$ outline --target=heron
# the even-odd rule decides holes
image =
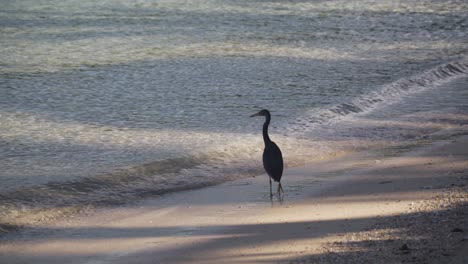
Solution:
[[[263,166],[269,177],[270,191],[270,198],[274,197],[273,196],[272,189],[272,179],[276,182],[278,182],[278,187],[277,192],[279,197],[281,197],[281,192],[284,193],[281,183],[281,179],[283,172],[283,161],[282,154],[280,149],[274,142],[270,140],[268,133],[268,129],[271,119],[271,114],[267,109],[263,109],[257,113],[250,116],[251,117],[261,116],[265,116],[265,122],[263,125],[263,137],[265,146],[263,154]]]

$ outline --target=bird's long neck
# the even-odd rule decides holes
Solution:
[[[271,142],[271,141],[268,134],[268,129],[270,122],[271,118],[269,114],[268,116],[267,114],[265,122],[263,126],[263,137],[265,144],[265,145],[270,142]]]

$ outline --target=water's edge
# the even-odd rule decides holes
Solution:
[[[228,155],[224,152],[213,152],[152,162],[117,170],[106,174],[81,179],[76,181],[56,183],[52,182],[45,185],[30,187],[0,194],[1,207],[0,224],[0,232],[8,232],[50,221],[61,217],[92,212],[94,209],[109,206],[114,206],[168,193],[206,187],[241,178],[256,176],[263,173],[262,168],[245,160],[226,166],[226,160],[232,160],[236,152],[251,153],[246,157],[253,157],[258,154],[256,148],[248,149],[240,149],[230,145],[232,152]],[[342,105],[335,106],[313,118],[318,119],[323,118],[323,122],[359,114],[374,109],[384,103],[390,105],[392,100],[398,100],[402,94],[407,95],[438,84],[451,81],[468,73],[468,61],[458,61],[437,67],[420,75],[385,86],[378,95],[367,96]],[[374,155],[396,155],[436,141],[463,135],[463,131],[442,135],[438,133],[404,142],[397,146],[392,146],[382,149],[365,149]],[[327,153],[323,153],[319,159],[332,159],[342,155],[351,155],[353,150],[343,149],[332,149]],[[297,156],[291,155],[289,163],[290,167],[303,165],[314,161],[312,157]],[[293,148],[298,146],[292,144],[285,147]],[[354,151],[363,151],[364,149],[355,148]],[[378,99],[368,100],[372,97]],[[209,176],[219,175],[215,178]],[[334,113],[333,118],[329,113]]]

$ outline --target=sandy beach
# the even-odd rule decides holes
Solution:
[[[467,158],[468,136],[461,136],[437,142],[393,157],[376,156],[358,153],[330,161],[317,162],[303,167],[286,169],[284,180],[285,196],[282,204],[276,198],[271,202],[268,196],[268,182],[265,175],[239,180],[201,189],[175,193],[117,208],[99,210],[89,215],[73,217],[6,235],[2,238],[0,246],[0,263],[217,263],[221,261],[230,263],[467,263],[468,238],[466,234],[468,225]]]

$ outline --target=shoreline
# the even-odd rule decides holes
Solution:
[[[184,263],[193,262],[214,263],[221,259],[234,263],[280,262],[285,263],[345,263],[350,259],[357,261],[375,261],[377,257],[384,263],[399,263],[403,260],[412,263],[424,263],[428,256],[437,263],[442,263],[446,259],[467,259],[456,247],[466,247],[466,229],[468,224],[460,221],[468,200],[467,189],[467,163],[468,151],[462,148],[468,144],[468,135],[443,140],[394,157],[382,157],[377,160],[357,154],[286,170],[283,184],[286,192],[285,201],[281,204],[275,199],[271,204],[268,197],[268,182],[265,175],[238,180],[204,188],[167,194],[160,197],[117,207],[99,209],[88,215],[73,217],[7,235],[0,242],[0,258],[9,263],[151,263]],[[445,236],[443,240],[437,237],[425,237],[422,228],[428,229],[441,226],[438,222],[424,226],[424,219],[440,219],[450,215],[450,220],[443,221],[445,229],[430,233],[436,236]],[[465,232],[450,232],[458,228]]]
[[[0,218],[0,239],[4,236],[25,230],[51,224],[57,221],[65,221],[70,218],[74,218],[83,215],[90,215],[98,211],[100,211],[128,205],[134,205],[147,200],[159,199],[162,196],[169,195],[181,192],[190,191],[217,186],[221,184],[227,184],[231,182],[250,178],[260,176],[261,174],[243,177],[232,180],[224,180],[194,184],[190,186],[185,186],[153,192],[147,195],[135,195],[134,201],[128,200],[107,200],[97,203],[62,205],[59,206],[60,210],[55,210],[55,208],[46,208],[28,209],[21,213]],[[326,154],[326,158],[314,159],[313,161],[296,163],[292,165],[286,164],[286,169],[292,169],[301,168],[310,164],[339,163],[341,160],[354,159],[361,156],[364,160],[358,164],[353,165],[353,167],[361,166],[362,167],[372,165],[374,159],[394,157],[406,152],[443,142],[451,138],[466,134],[463,131],[453,130],[448,133],[445,131],[442,136],[437,133],[433,133],[420,139],[418,142],[408,142],[405,144],[389,146],[383,149],[378,149],[374,148],[370,149],[342,150]],[[335,170],[334,174],[340,173],[340,170]],[[319,173],[315,167],[315,173]]]

